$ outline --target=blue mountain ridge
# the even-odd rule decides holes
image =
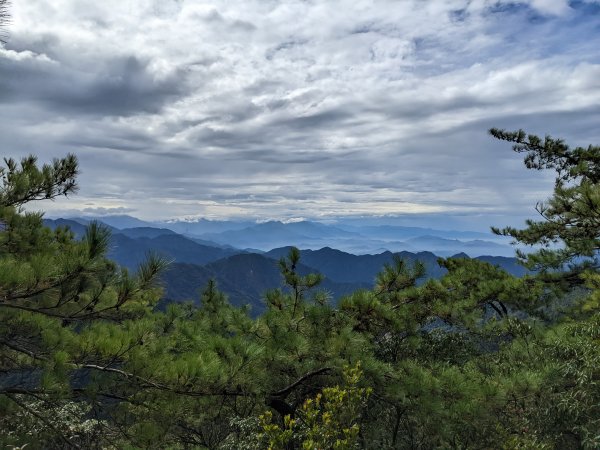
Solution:
[[[109,226],[112,236],[108,257],[134,271],[150,252],[158,253],[172,262],[162,277],[165,292],[163,302],[190,300],[198,304],[201,290],[211,278],[216,280],[220,289],[228,295],[233,304],[249,304],[256,314],[264,309],[263,296],[266,290],[283,286],[276,261],[288,254],[290,246],[278,247],[263,253],[237,249],[203,239],[200,244],[197,238],[191,238],[167,229],[148,226],[120,229]],[[326,246],[318,249],[301,249],[301,273],[317,272],[323,274],[325,278],[321,288],[329,292],[333,301],[358,289],[371,288],[377,274],[386,263],[392,262],[395,253],[387,250],[371,254],[354,254]],[[268,222],[260,225],[259,231],[265,228],[280,232],[282,237],[293,235],[305,236],[299,233],[324,229],[328,233],[336,229],[327,225],[297,222],[293,224],[285,224],[281,222]],[[446,272],[437,264],[438,256],[432,252],[414,252],[402,251],[395,254],[411,262],[418,260],[426,265],[427,277],[439,278]],[[476,258],[499,266],[517,276],[523,276],[527,271],[513,258],[498,256],[480,256]],[[67,225],[79,239],[85,232],[85,226],[79,221],[60,219],[45,219],[45,224],[51,228]],[[464,253],[458,253],[453,257],[469,257]]]

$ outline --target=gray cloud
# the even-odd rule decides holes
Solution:
[[[91,208],[83,208],[82,212],[86,215],[96,216],[97,215],[107,215],[126,214],[135,212],[134,208],[119,207],[113,208]]]
[[[143,61],[134,55],[112,58],[85,70],[78,68],[67,67],[59,61],[51,59],[44,53],[37,53],[33,50],[27,50],[20,53],[8,50],[0,60],[0,70],[3,74],[0,83],[1,103],[34,102],[58,115],[80,114],[125,116],[143,113],[159,113],[164,104],[183,95],[186,82],[185,70],[180,69],[159,77],[151,72],[148,61]]]
[[[582,145],[600,142],[597,125],[600,114],[600,51],[595,44],[599,35],[596,27],[600,6],[597,2],[571,3],[562,0],[498,1],[494,0],[404,1],[363,1],[299,2],[252,0],[246,2],[166,0],[153,2],[109,0],[85,6],[74,0],[50,2],[15,2],[10,42],[0,52],[0,144],[15,157],[34,151],[44,160],[73,150],[81,160],[80,195],[48,206],[52,210],[130,211],[146,219],[180,216],[285,218],[421,214],[435,219],[440,214],[477,218],[482,215],[520,218],[530,214],[533,203],[549,195],[552,176],[528,173],[506,144],[494,142],[485,134],[488,127],[525,128],[540,135],[548,132]]]

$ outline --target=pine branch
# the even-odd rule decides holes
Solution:
[[[127,379],[133,379],[143,384],[139,387],[153,388],[164,391],[168,391],[173,393],[193,397],[228,396],[241,397],[248,396],[248,394],[240,391],[229,391],[225,390],[212,392],[206,391],[200,391],[184,390],[172,387],[164,384],[158,383],[143,377],[118,369],[105,366],[90,364],[77,365],[78,368],[82,368],[117,374]]]
[[[8,8],[10,4],[9,0],[0,0],[0,43],[5,44],[6,40],[5,38],[6,34],[3,27],[10,23],[11,16]]]
[[[9,348],[14,351],[27,355],[33,359],[41,361],[46,361],[46,358],[43,357],[37,354],[30,350],[12,343],[5,340],[1,340],[3,341],[0,341],[0,345],[3,345]]]
[[[291,384],[280,390],[275,392],[271,393],[271,396],[276,397],[284,397],[288,395],[293,389],[307,380],[311,378],[322,374],[332,370],[330,367],[325,367],[308,373],[304,375]]]
[[[77,190],[76,177],[78,173],[78,165],[77,158],[72,154],[68,154],[65,158],[54,160],[52,165],[46,164],[42,166],[41,170],[36,166],[37,160],[33,155],[21,160],[21,167],[17,168],[17,163],[12,159],[5,159],[6,168],[0,169],[3,185],[0,191],[0,205],[7,207],[18,207],[28,202],[45,199],[53,199],[60,196],[73,193]]]

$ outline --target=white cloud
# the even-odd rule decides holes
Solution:
[[[545,14],[558,15],[563,15],[571,10],[568,0],[531,0],[531,6],[536,9]]]
[[[196,2],[189,0],[79,2],[75,0],[58,0],[51,2],[15,2],[10,43],[0,51],[0,92],[5,92],[0,110],[0,144],[15,155],[36,151],[44,160],[74,150],[82,164],[81,193],[69,203],[57,202],[50,208],[133,208],[143,218],[193,215],[275,217],[281,218],[456,211],[526,212],[550,183],[526,172],[509,149],[486,138],[485,132],[490,126],[522,127],[541,134],[548,132],[571,139],[600,139],[595,125],[600,114],[600,51],[592,43],[597,40],[596,18],[584,16],[563,0],[500,1],[482,0],[405,0],[303,2],[266,0]]]

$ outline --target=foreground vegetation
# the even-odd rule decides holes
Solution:
[[[417,285],[424,268],[398,260],[382,269],[373,289],[356,292],[333,305],[326,292],[319,291],[320,275],[298,275],[299,252],[295,249],[279,263],[285,287],[265,293],[266,313],[253,319],[245,309],[231,306],[213,282],[204,289],[199,309],[189,304],[172,304],[162,313],[154,308],[162,293],[155,280],[166,263],[154,255],[132,275],[105,258],[110,236],[100,225],[93,224],[80,242],[66,229],[44,229],[41,214],[23,211],[26,203],[74,193],[78,163],[73,155],[40,167],[32,156],[17,163],[9,159],[1,171],[0,216],[0,447],[53,448],[337,449],[520,448],[599,448],[600,440],[600,277],[595,257],[600,244],[600,147],[570,149],[562,141],[491,129],[493,136],[514,143],[517,151],[525,153],[527,168],[557,170],[554,193],[548,203],[536,206],[543,220],[528,222],[525,230],[509,228],[494,230],[538,249],[521,258],[536,274],[517,279],[490,264],[468,259],[439,260],[448,275]]]

